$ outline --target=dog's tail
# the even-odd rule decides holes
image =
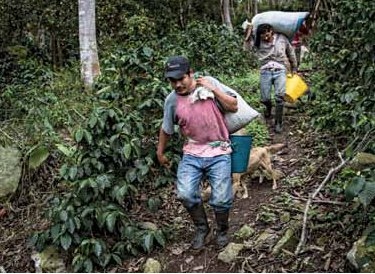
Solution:
[[[267,146],[265,147],[269,153],[273,154],[279,151],[285,147],[286,147],[286,144],[282,143],[277,143],[279,144],[273,144],[269,146]]]

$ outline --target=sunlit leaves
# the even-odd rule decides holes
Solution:
[[[49,153],[48,149],[44,146],[36,146],[28,153],[30,153],[29,160],[29,166],[34,169],[38,167],[48,158],[49,154]]]

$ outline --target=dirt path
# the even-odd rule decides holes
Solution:
[[[164,262],[164,271],[169,273],[173,272],[177,273],[182,272],[202,272],[219,273],[238,272],[234,269],[229,265],[218,260],[217,257],[219,251],[215,249],[214,239],[210,242],[206,248],[199,253],[197,253],[188,249],[190,240],[193,233],[193,227],[190,225],[189,230],[188,237],[183,237],[183,241],[168,248],[166,253],[159,254],[158,257],[160,261]],[[236,199],[230,216],[230,224],[229,235],[231,235],[231,241],[237,242],[232,235],[236,232],[244,225],[254,223],[257,215],[257,210],[259,205],[267,202],[269,198],[273,195],[270,182],[259,184],[256,179],[255,182],[249,182],[249,186],[251,190],[250,197],[245,199]],[[210,225],[214,227],[215,225],[215,220],[213,210],[207,207],[208,209],[208,216]],[[180,246],[187,250],[179,255],[176,254],[176,247]]]

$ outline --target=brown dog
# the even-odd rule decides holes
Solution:
[[[255,147],[251,149],[247,170],[246,172],[242,173],[236,173],[232,174],[233,193],[237,193],[237,192],[241,186],[244,192],[242,198],[248,198],[248,190],[245,182],[241,182],[241,177],[246,174],[252,174],[259,169],[261,173],[260,178],[260,184],[263,180],[263,174],[267,175],[272,178],[273,183],[272,185],[272,189],[277,189],[277,178],[281,175],[277,171],[273,169],[271,158],[272,155],[279,151],[287,145],[280,143],[264,147]]]
[[[277,180],[280,175],[277,171],[273,169],[272,165],[271,156],[286,146],[284,143],[280,143],[264,147],[255,147],[251,149],[247,170],[246,172],[242,173],[233,173],[232,176],[233,191],[233,195],[236,195],[238,191],[242,188],[243,192],[242,198],[248,198],[248,190],[245,182],[240,180],[242,176],[248,174],[252,174],[259,170],[260,172],[260,184],[263,180],[263,175],[271,177],[273,181],[272,189],[277,189]],[[203,190],[201,194],[203,201],[208,201],[211,193],[211,189],[209,185],[208,187]]]

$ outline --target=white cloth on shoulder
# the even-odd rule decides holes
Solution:
[[[193,103],[199,100],[206,100],[209,98],[214,99],[214,97],[215,97],[213,92],[204,87],[200,86],[199,88],[198,86],[190,96],[191,102]]]

